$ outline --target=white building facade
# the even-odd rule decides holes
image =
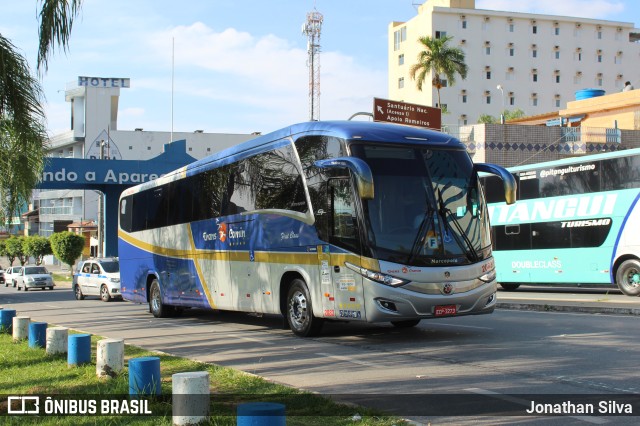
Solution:
[[[574,100],[576,91],[586,88],[602,89],[609,93],[621,91],[626,81],[640,87],[640,69],[637,65],[640,58],[640,30],[630,23],[568,17],[475,9],[475,0],[430,0],[418,7],[418,15],[406,22],[391,22],[388,31],[388,89],[389,99],[437,107],[437,92],[431,85],[432,76],[428,76],[422,91],[418,91],[409,71],[424,47],[417,39],[426,36],[435,37],[452,36],[449,46],[462,48],[468,68],[466,81],[457,76],[455,85],[441,88],[441,101],[450,114],[443,115],[442,124],[463,125],[476,123],[482,113],[500,117],[501,111],[520,109],[528,116],[564,108],[568,102]]]
[[[122,160],[146,160],[159,156],[163,151],[164,145],[177,140],[186,140],[187,154],[196,159],[200,159],[223,149],[254,138],[256,134],[214,134],[196,130],[192,132],[169,132],[147,131],[142,129],[130,130],[118,130],[117,120],[120,91],[129,88],[130,82],[127,78],[78,77],[78,81],[68,85],[66,91],[66,100],[71,105],[71,130],[50,138],[48,149],[48,156],[53,157]],[[53,233],[65,230],[67,225],[73,222],[90,221],[98,222],[99,192],[87,190],[35,190],[34,195],[33,208],[39,210],[39,234],[47,237]]]

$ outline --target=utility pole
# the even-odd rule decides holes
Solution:
[[[99,191],[98,196],[98,240],[97,257],[102,257],[103,255],[104,226],[104,193],[101,191]],[[100,144],[100,159],[103,160],[104,158],[104,153],[105,141],[101,139]]]

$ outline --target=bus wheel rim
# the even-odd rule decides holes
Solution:
[[[307,320],[307,301],[303,293],[297,290],[292,297],[289,312],[290,317],[294,325],[298,329],[303,328]]]

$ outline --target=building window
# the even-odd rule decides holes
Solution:
[[[596,83],[598,86],[602,86],[603,84],[603,78],[600,76],[599,75],[596,79]]]
[[[491,79],[491,71],[486,71],[486,79],[489,80]]]
[[[512,47],[510,47],[509,50],[509,56],[513,57],[515,53],[515,49]]]
[[[211,148],[207,148],[207,152],[211,152]]]
[[[557,36],[561,35],[560,34],[560,29],[559,27],[555,27],[554,30],[554,34]]]
[[[403,65],[404,63],[404,54],[400,54],[398,57],[398,65]]]
[[[404,88],[404,77],[400,77],[398,80],[398,88],[400,89]]]
[[[192,151],[192,147],[190,147],[189,146],[188,151]]]
[[[462,96],[462,103],[467,103],[467,96],[468,95],[464,94]]]
[[[400,49],[401,45],[402,42],[406,41],[407,32],[406,31],[406,27],[402,27],[402,28],[394,32],[394,51],[396,51]]]
[[[509,98],[509,102],[510,106],[514,106],[515,104],[515,97],[514,95],[510,95]]]
[[[533,82],[537,82],[538,80],[538,76],[537,71],[534,70],[532,73],[532,80]]]
[[[151,150],[151,146],[148,146],[147,149],[148,151]]]
[[[602,31],[598,30],[600,31],[597,31],[597,39],[602,39]]]
[[[533,97],[535,98],[532,98],[532,106],[537,107],[538,105],[538,101],[537,97]]]
[[[436,31],[435,33],[435,37],[436,39],[445,38],[447,34],[446,31]]]
[[[574,76],[574,84],[581,84],[582,75],[583,74],[579,73]]]
[[[555,101],[555,106],[556,108],[560,108],[561,102],[559,98],[556,98]]]
[[[615,57],[614,55],[614,63],[617,64],[622,64],[622,53],[620,50]]]
[[[491,96],[489,95],[487,96],[486,97],[486,102],[487,104],[491,104]]]
[[[582,59],[582,53],[580,52],[576,52],[575,57],[575,58],[577,61],[581,61]]]
[[[441,79],[440,81],[441,87],[448,87],[448,81],[445,79]]]
[[[557,74],[555,76],[555,81],[556,83],[560,83],[560,76],[561,75]]]
[[[537,57],[537,48],[532,48],[532,57],[535,58]]]
[[[602,54],[598,53],[597,56],[597,62],[601,63],[602,62],[602,58],[603,58]]]
[[[467,22],[466,20],[462,20],[461,23],[462,29],[466,29],[467,27]]]
[[[129,150],[132,150],[133,148],[133,146],[129,146]]]
[[[555,52],[555,59],[560,59],[560,52],[561,51],[557,50]]]
[[[533,25],[532,28],[532,32],[533,34],[537,34],[537,25]]]
[[[490,55],[491,53],[491,48],[490,46],[486,46],[485,49],[485,53],[486,55]]]
[[[511,22],[508,26],[509,32],[513,33],[514,31],[514,24],[512,23]]]

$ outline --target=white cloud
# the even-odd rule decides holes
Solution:
[[[571,16],[598,19],[607,19],[607,17],[623,12],[625,8],[623,2],[612,0],[547,0],[525,1],[501,0],[479,0],[475,3],[477,9],[508,11],[527,13],[545,14],[563,16]]]

